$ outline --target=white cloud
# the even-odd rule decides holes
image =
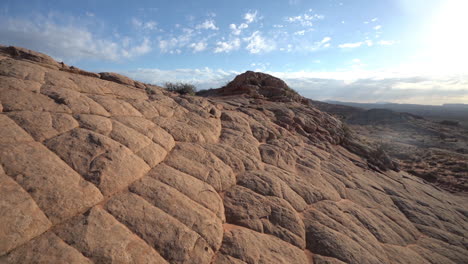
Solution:
[[[194,53],[203,51],[207,48],[207,43],[203,41],[200,42],[194,43],[189,44],[191,45],[190,46],[193,50]]]
[[[251,63],[250,65],[253,69],[253,71],[260,72],[264,72],[270,65],[270,63]],[[253,68],[254,66],[256,68]]]
[[[271,40],[265,39],[261,34],[259,31],[256,31],[249,37],[243,39],[248,43],[246,47],[246,48],[250,53],[254,54],[273,51],[276,47],[275,43]]]
[[[305,47],[305,49],[311,51],[315,51],[326,48],[330,47],[330,43],[331,39],[330,37],[324,37],[321,41],[317,41],[315,42],[311,45],[307,47]]]
[[[290,87],[294,89],[307,98],[318,100],[326,100],[328,99],[346,101],[365,102],[388,101],[403,103],[438,104],[447,103],[462,103],[468,101],[468,75],[438,76],[392,70],[380,71],[365,71],[358,68],[353,70],[333,72],[266,72],[286,81]],[[362,63],[357,60],[353,63]]]
[[[95,14],[91,12],[87,11],[85,13],[86,16],[91,17],[95,17]]]
[[[363,42],[357,42],[355,43],[347,43],[341,44],[340,43],[339,48],[355,48],[359,47],[363,45]]]
[[[374,18],[370,21],[374,22],[378,21],[378,18]]]
[[[27,48],[46,53],[59,60],[65,60],[69,62],[86,59],[95,59],[117,61],[122,59],[136,57],[147,53],[151,51],[151,41],[147,38],[143,38],[141,43],[131,40],[126,37],[121,37],[118,39],[114,39],[102,37],[95,34],[87,27],[61,23],[57,23],[53,19],[48,17],[35,20],[18,18],[8,18],[0,17],[0,23],[2,26],[0,29],[0,36],[2,36],[2,42]],[[70,21],[77,21],[76,18],[70,18]]]
[[[322,43],[326,43],[331,41],[331,37],[324,37],[321,42]]]
[[[172,39],[164,40],[160,40],[159,43],[159,48],[162,53],[167,53],[171,51],[177,47],[178,45],[178,40],[175,38],[170,38]]]
[[[190,44],[194,42],[193,40],[195,32],[193,29],[186,28],[182,28],[183,33],[177,36],[174,36],[163,39],[161,37],[159,40],[159,48],[161,53],[178,54],[179,54],[183,51],[180,50],[187,47],[191,48]]]
[[[158,24],[154,21],[149,21],[145,23],[144,26],[145,29],[149,29],[151,30],[156,29],[157,25]]]
[[[330,99],[334,100],[364,102],[389,101],[403,103],[437,104],[448,103],[465,103],[468,98],[468,75],[437,76],[405,71],[400,72],[391,69],[384,71],[375,71],[353,70],[329,72],[314,72],[308,71],[286,72],[275,72],[267,71],[267,73],[282,79],[291,87],[307,98],[318,100],[325,100]],[[198,89],[216,88],[220,87],[240,73],[236,71],[215,70],[208,68],[201,69],[181,69],[171,70],[149,69],[139,69],[134,71],[120,72],[134,79],[149,83],[160,84],[167,82],[187,82],[196,85]],[[267,67],[268,63],[249,64],[261,70]],[[357,59],[355,63],[361,63]]]
[[[144,22],[136,18],[132,18],[131,22],[134,27],[141,30],[141,29],[152,30],[153,30],[157,28],[157,24],[156,22],[151,20],[146,22]]]
[[[138,28],[142,27],[143,23],[143,22],[136,18],[132,18],[131,22],[134,27]]]
[[[244,23],[242,23],[238,26],[234,24],[230,24],[230,26],[229,26],[231,30],[233,35],[240,35],[242,32],[242,30],[248,28],[248,24]]]
[[[296,16],[286,17],[285,20],[286,21],[290,23],[298,23],[303,26],[305,27],[309,27],[313,26],[313,22],[312,21],[325,19],[323,15],[315,14],[306,14],[308,13]]]
[[[338,45],[338,47],[344,49],[348,48],[348,49],[361,47],[361,46],[365,45],[369,46],[373,46],[373,41],[371,40],[366,40],[366,41],[351,43],[346,43]]]
[[[209,29],[214,30],[218,30],[218,27],[216,27],[214,20],[210,19],[208,20],[206,20],[202,23],[196,26],[196,29],[203,29],[207,30]]]
[[[294,32],[294,35],[301,35],[301,36],[305,35],[306,30],[305,32],[305,30],[300,30],[302,31],[298,31]]]
[[[129,58],[138,56],[143,55],[150,52],[152,50],[150,41],[148,38],[144,38],[143,42],[140,45],[129,48],[131,49],[126,50],[122,50],[123,56]]]
[[[244,15],[244,19],[245,19],[247,24],[249,24],[253,22],[257,19],[257,11],[253,11],[255,12],[248,12]]]
[[[215,44],[217,45],[216,48],[214,50],[215,53],[224,53],[222,52],[228,53],[235,50],[239,49],[240,45],[240,39],[237,38],[229,41],[220,41]]]
[[[374,26],[373,29],[375,30],[379,30],[383,27],[380,25],[376,25],[378,26]]]

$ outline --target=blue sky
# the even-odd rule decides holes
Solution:
[[[468,103],[468,39],[465,28],[468,23],[464,10],[468,10],[468,0],[339,0],[215,1],[211,0],[187,1],[174,0],[170,1],[37,1],[3,0],[0,4],[0,43],[4,45],[17,45],[47,53],[58,60],[91,71],[112,71],[122,73],[139,80],[159,84],[169,81],[191,82],[201,89],[221,86],[238,74],[247,70],[263,71],[284,79],[290,86],[309,98],[321,100],[329,99],[364,102],[386,101],[406,103],[440,104],[445,103]]]

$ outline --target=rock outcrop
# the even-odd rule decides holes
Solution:
[[[304,102],[308,101],[287,85],[284,81],[271,75],[259,72],[248,71],[239,75],[225,86],[218,89],[211,89],[197,93],[202,96],[216,96],[239,95],[243,94],[253,98],[262,99],[266,99],[274,101],[290,102],[294,101],[299,102]]]
[[[289,263],[468,263],[468,202],[466,197],[452,195],[404,172],[370,169],[366,160],[341,146],[346,134],[340,121],[298,100],[276,100],[274,95],[257,88],[267,87],[272,91],[284,84],[276,80],[257,85],[254,91],[266,98],[232,95],[206,97],[182,96],[114,74],[88,74],[56,62],[46,55],[14,47],[0,47],[0,245],[0,263]]]

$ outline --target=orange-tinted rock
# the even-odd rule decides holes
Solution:
[[[347,132],[341,121],[316,109],[290,90],[283,81],[265,74],[249,72],[238,77],[225,88],[203,94],[210,97],[182,96],[114,74],[97,75],[54,62],[50,57],[24,49],[0,47],[0,263],[250,263],[352,263],[467,263],[468,201],[465,196],[453,195],[403,171],[391,171],[391,161],[371,148],[347,142]]]
[[[2,212],[0,216],[0,221],[2,224],[0,228],[0,233],[2,238],[0,241],[0,256],[39,235],[51,227],[51,223],[37,205],[29,194],[18,184],[4,173],[2,168],[0,166],[0,193],[2,194],[0,197],[0,211]]]

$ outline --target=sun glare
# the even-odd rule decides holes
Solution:
[[[451,71],[459,71],[468,68],[468,36],[467,32],[468,20],[466,13],[468,9],[468,0],[446,0],[437,8],[439,9],[433,17],[428,22],[428,31],[426,34],[426,49],[428,52],[429,60],[434,63],[436,67]]]

